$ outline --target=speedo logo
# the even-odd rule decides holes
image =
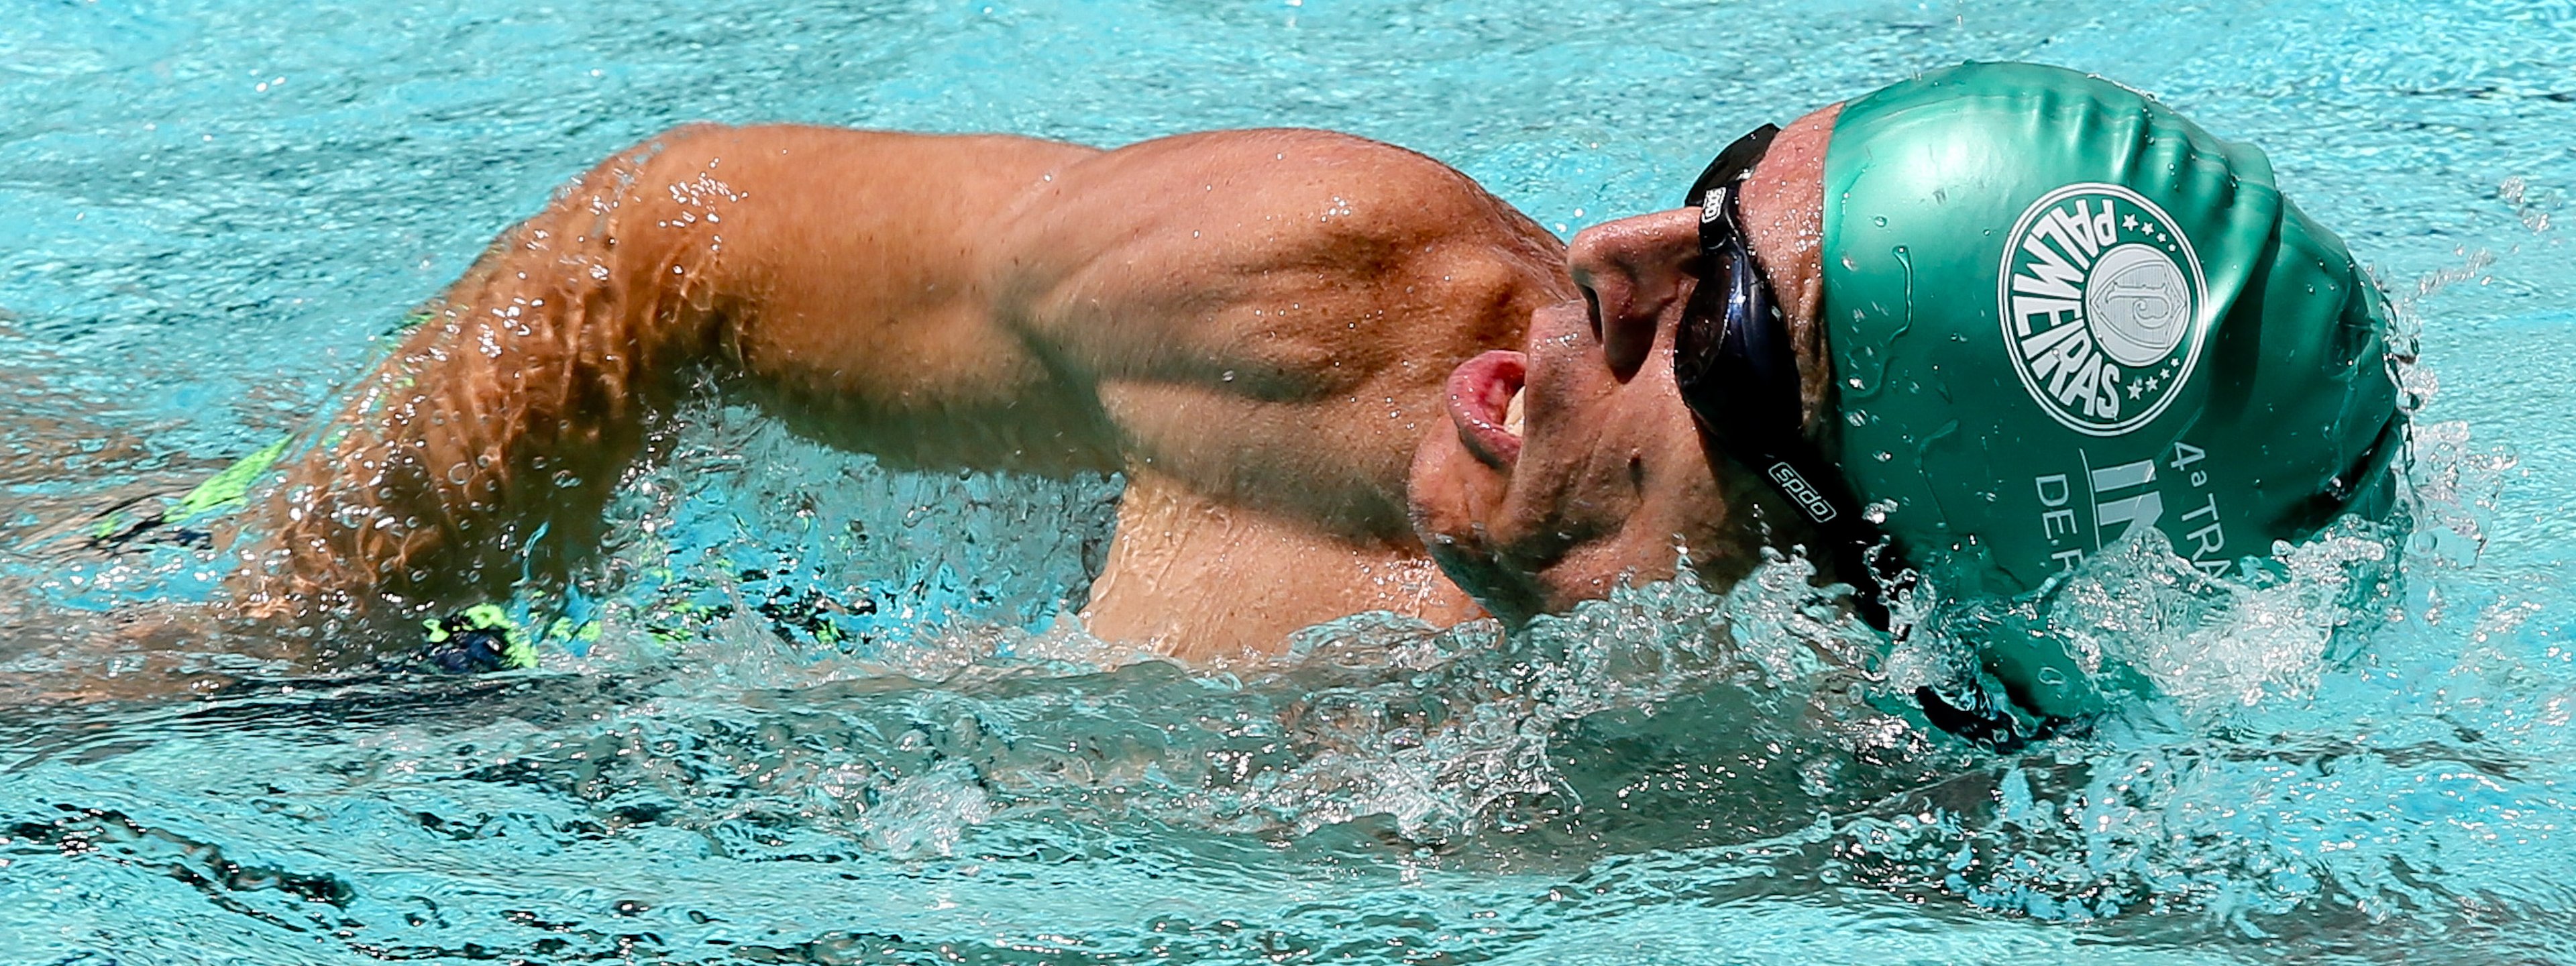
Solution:
[[[1719,186],[1711,189],[1703,195],[1699,208],[1701,222],[1705,223],[1716,220],[1722,212],[1730,188],[1724,186]]]
[[[1798,503],[1813,522],[1822,523],[1835,519],[1836,509],[1813,486],[1784,461],[1776,463],[1768,469],[1767,474],[1785,494]]]
[[[2079,182],[2055,189],[2028,207],[2005,240],[1998,289],[2002,334],[2008,356],[2029,394],[2062,425],[2092,436],[2118,436],[2152,420],[2170,404],[2193,371],[2205,334],[2206,282],[2191,243],[2161,208],[2124,186]]]

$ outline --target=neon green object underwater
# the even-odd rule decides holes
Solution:
[[[1908,562],[1967,594],[2024,593],[2144,525],[2161,529],[2177,554],[2214,576],[2349,511],[2385,514],[2403,422],[2388,352],[2384,300],[2337,239],[2283,199],[2260,150],[2221,141],[2144,95],[2070,70],[2022,64],[1969,64],[1889,87],[1849,103],[1839,116],[1825,160],[1823,319],[1839,398],[1841,467],[1859,497],[1886,511],[1882,527]],[[2029,707],[2074,715],[2097,705],[2076,659],[2046,644],[1987,648],[1986,665]]]
[[[186,519],[235,506],[243,501],[250,488],[284,456],[293,438],[284,437],[238,460],[216,475],[205,480],[180,499],[170,512],[172,519]]]
[[[537,666],[538,660],[533,644],[525,630],[499,606],[487,603],[475,605],[447,618],[423,620],[424,640],[434,646],[448,643],[469,634],[482,634],[498,638],[501,645],[490,655],[448,656],[439,651],[431,660],[452,671],[482,670],[481,661],[489,660],[489,669],[525,669]]]

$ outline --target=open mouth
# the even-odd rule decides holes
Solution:
[[[1447,383],[1447,407],[1462,442],[1479,460],[1498,470],[1509,470],[1515,463],[1522,449],[1523,393],[1526,376],[1526,357],[1518,351],[1491,350],[1470,359],[1453,371]]]

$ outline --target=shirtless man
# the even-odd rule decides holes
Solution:
[[[1083,615],[1099,637],[1149,642],[1181,660],[1275,649],[1298,627],[1374,609],[1445,624],[1489,612],[1511,625],[1688,564],[1720,588],[1750,571],[1764,546],[1806,546],[1871,619],[1917,567],[1958,593],[2022,591],[2131,531],[2161,531],[2180,557],[2214,574],[2372,498],[2400,426],[2376,294],[2337,241],[2280,199],[2261,153],[2222,142],[2126,88],[2047,67],[1970,64],[1821,109],[1729,148],[1679,207],[1590,227],[1566,245],[1456,171],[1404,149],[1323,131],[1267,130],[1178,135],[1110,151],[1026,138],[929,136],[792,126],[679,128],[604,163],[493,245],[289,467],[235,595],[252,614],[417,643],[421,620],[508,596],[524,572],[555,581],[595,548],[604,500],[699,371],[712,366],[802,431],[900,467],[1125,474],[1115,542]],[[2080,713],[2094,699],[2081,656],[2025,644],[1986,655],[1987,670],[2036,714]]]

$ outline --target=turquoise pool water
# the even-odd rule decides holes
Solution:
[[[430,0],[355,8],[213,0],[28,0],[0,21],[0,767],[0,962],[1288,962],[1766,963],[2575,961],[2576,603],[2565,563],[2576,520],[2576,286],[2563,222],[2576,175],[2576,8],[2564,3],[1658,2],[882,2],[766,5]],[[2288,583],[2180,595],[2150,562],[2111,562],[2059,602],[2069,627],[2135,626],[2146,611],[2198,613],[2195,629],[2093,634],[2165,683],[2087,738],[2008,758],[1970,752],[1870,703],[1883,663],[1871,642],[1823,622],[1792,561],[1721,597],[1677,584],[1632,590],[1509,642],[1477,624],[1444,634],[1363,618],[1310,631],[1294,659],[1195,673],[1091,643],[1062,614],[1099,555],[1117,482],[891,475],[712,406],[683,422],[668,466],[628,482],[608,564],[579,605],[603,632],[550,646],[540,672],[474,678],[316,677],[208,653],[182,663],[245,681],[200,700],[42,701],[69,682],[154,675],[140,655],[94,643],[135,607],[203,595],[221,561],[180,534],[103,549],[88,542],[108,506],[178,490],[309,419],[377,351],[373,340],[564,179],[615,149],[681,120],[796,120],[934,130],[1005,130],[1111,144],[1194,128],[1301,123],[1385,138],[1450,161],[1558,231],[1668,203],[1714,145],[1747,127],[1963,58],[2039,58],[2150,88],[2215,131],[2268,147],[2291,193],[2377,269],[2421,333],[2416,532],[2397,543],[2393,592],[2369,593],[2378,542],[2334,538],[2294,551]]]

